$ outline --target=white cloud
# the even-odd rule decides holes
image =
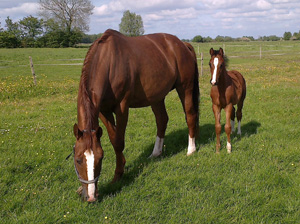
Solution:
[[[39,4],[37,3],[24,3],[20,5],[15,7],[1,9],[0,11],[1,15],[5,15],[9,16],[21,14],[22,15],[34,15],[38,12],[39,6]]]

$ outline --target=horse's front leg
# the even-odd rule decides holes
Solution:
[[[162,153],[164,139],[168,121],[168,117],[165,106],[164,100],[161,101],[155,104],[151,105],[151,107],[156,119],[157,131],[157,135],[156,140],[152,154],[151,153],[150,158],[153,157],[157,157],[161,155]]]
[[[214,104],[213,105],[212,107],[215,118],[215,124],[216,140],[216,153],[220,154],[220,146],[221,146],[220,142],[221,126],[220,122],[221,116],[221,108],[218,106]]]
[[[227,152],[230,153],[231,153],[231,141],[230,137],[231,133],[231,117],[233,108],[232,104],[228,104],[225,108],[226,115],[226,119],[225,130],[227,137]]]
[[[127,106],[126,105],[121,103],[119,107],[116,110],[116,126],[114,142],[112,143],[115,151],[116,157],[116,165],[115,174],[112,182],[115,182],[119,180],[122,176],[124,172],[125,162],[126,164],[125,156],[124,158],[123,152],[125,145],[125,132],[127,124],[128,118],[128,114],[129,110]]]

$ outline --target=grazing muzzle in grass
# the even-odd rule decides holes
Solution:
[[[99,126],[96,130],[85,130],[81,131],[75,123],[74,128],[74,134],[76,138],[76,142],[74,148],[74,164],[75,172],[78,178],[82,185],[81,188],[77,191],[81,196],[84,201],[92,202],[96,200],[98,196],[97,183],[100,176],[101,169],[102,165],[103,153],[104,155],[100,142],[100,138],[102,134],[102,130]]]

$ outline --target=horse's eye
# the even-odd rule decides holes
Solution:
[[[82,164],[82,159],[77,158],[76,161],[79,165]]]
[[[209,61],[209,65],[211,68],[211,63]]]

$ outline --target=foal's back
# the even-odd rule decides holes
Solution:
[[[235,70],[231,70],[233,71],[228,71],[227,73],[230,77],[232,80],[232,85],[233,85],[237,96],[237,100],[239,101],[244,99],[246,95],[246,83],[244,77],[243,78],[242,74]]]

